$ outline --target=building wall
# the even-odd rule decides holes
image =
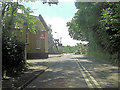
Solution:
[[[27,50],[27,58],[30,59],[34,59],[38,58],[36,59],[43,58],[47,58],[48,56],[48,44],[47,31],[40,31],[40,30],[36,32],[36,34],[31,33],[33,32],[27,31],[26,35],[27,35],[26,41],[27,39],[27,48],[26,46]],[[23,32],[20,30],[14,29],[16,30],[11,30],[10,34],[16,36],[16,39],[19,40],[24,43],[25,41],[25,32]],[[41,38],[41,34],[45,34],[45,37],[43,38]],[[39,41],[39,43],[37,46],[37,42]]]
[[[45,34],[45,52],[48,53],[48,36],[47,38],[48,33],[46,31]]]
[[[37,32],[35,33],[37,34],[34,34],[30,32],[28,32],[28,42],[27,47],[28,59],[39,58],[47,58],[48,56],[48,40],[46,36],[47,36],[47,32],[45,31],[39,31]],[[41,37],[41,34],[45,34],[45,37]]]
[[[18,39],[19,40],[23,42],[24,43],[25,43],[27,39],[27,57],[28,59],[41,58],[47,58],[48,56],[48,45],[47,30],[47,25],[45,23],[43,18],[41,17],[43,16],[39,17],[42,18],[42,21],[39,19],[40,18],[36,16],[34,17],[40,21],[37,23],[39,30],[37,30],[36,34],[34,34],[31,32],[30,31],[32,30],[30,30],[26,32],[26,26],[20,26],[22,27],[21,30],[15,29],[17,30],[13,30],[10,32],[15,34]],[[41,34],[45,34],[45,38],[41,38]],[[43,25],[43,21],[44,23],[46,25]]]

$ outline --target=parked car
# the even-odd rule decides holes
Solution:
[[[80,54],[80,50],[76,50],[75,53],[76,54]]]

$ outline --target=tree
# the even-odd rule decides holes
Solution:
[[[77,23],[76,23],[74,18],[70,21],[72,22],[67,22],[67,26],[70,28],[68,28],[69,34],[71,37],[72,38],[78,40],[86,40],[86,38],[82,32],[81,31]]]
[[[101,30],[102,28],[105,32],[106,31],[107,44],[106,45],[105,41],[102,41],[103,46],[104,44],[105,50],[107,50],[111,55],[111,59],[115,61],[115,62],[119,62],[120,58],[120,41],[119,43],[120,37],[120,28],[119,23],[120,25],[120,18],[119,20],[120,14],[120,3],[109,3],[109,7],[106,8],[102,10],[102,14],[100,22],[101,26]],[[105,38],[104,36],[103,38]]]
[[[0,4],[2,3],[2,14],[1,12],[2,20],[2,25],[1,25],[0,26],[2,26],[2,51],[3,51],[2,54],[3,55],[2,58],[2,66],[3,72],[6,70],[7,70],[7,73],[12,73],[12,72],[14,73],[23,69],[25,59],[24,61],[24,48],[25,44],[16,39],[15,35],[12,33],[9,32],[13,31],[11,30],[16,28],[19,29],[24,26],[22,25],[25,24],[27,25],[27,29],[34,33],[36,33],[37,30],[39,30],[37,25],[36,23],[40,20],[38,19],[37,19],[33,16],[29,14],[33,12],[33,11],[29,9],[31,8],[26,8],[22,5],[18,3],[23,1],[21,0],[17,0],[17,2],[6,2],[3,0]],[[26,1],[31,1],[33,2],[37,0],[23,0]],[[18,12],[18,10],[21,10],[21,13]],[[49,4],[53,4],[55,3],[51,3]],[[3,74],[5,73],[1,73]],[[1,24],[1,22],[0,23]]]
[[[11,29],[13,29],[21,27],[22,29],[23,24],[27,22],[28,28],[31,32],[35,32],[36,29],[37,31],[37,26],[36,24],[38,20],[34,20],[34,17],[29,15],[29,13],[33,12],[28,8],[27,9],[22,5],[18,4],[18,2],[2,2],[2,24],[3,22],[2,31],[2,65],[3,73],[6,69],[7,70],[7,74],[10,73],[14,73],[23,69],[25,65],[24,54],[24,48],[25,44],[22,42],[16,39],[15,35],[13,35],[15,34],[10,32],[13,31],[13,32],[15,31]],[[22,13],[18,13],[18,9],[21,9],[22,11]]]
[[[89,51],[90,53],[94,52],[98,53],[98,57],[100,52],[103,53],[104,53],[108,52],[110,57],[109,58],[109,59],[113,59],[113,61],[118,62],[120,57],[118,53],[120,52],[120,44],[119,40],[120,36],[120,25],[119,27],[120,21],[119,19],[120,15],[120,3],[110,2],[102,3],[96,2],[92,3],[88,2],[84,3],[85,2],[76,2],[75,5],[78,10],[77,12],[71,21],[67,23],[67,25],[69,28],[69,32],[70,36],[74,38],[75,39],[81,39],[89,41]],[[83,37],[81,38],[77,37],[79,36]]]
[[[17,3],[19,2],[13,2],[15,3],[10,2],[6,2],[4,3],[3,1],[2,5],[3,9],[2,10],[3,26],[3,29],[8,30],[9,28],[9,30],[13,28],[17,28],[21,26],[19,25],[24,25],[22,24],[27,23],[28,27],[28,28],[31,32],[35,33],[35,30],[38,30],[38,28],[36,24],[36,23],[39,21],[35,19],[35,17],[30,15],[30,13],[31,13],[33,12],[29,9],[31,8],[25,8],[23,5],[19,4]],[[18,10],[21,10],[22,12],[23,13],[18,13]]]
[[[75,46],[71,46],[67,45],[68,46],[64,46],[64,52],[69,53],[75,53],[76,47]]]

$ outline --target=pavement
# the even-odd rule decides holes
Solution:
[[[5,79],[2,80],[2,89],[5,90],[12,89],[13,90],[20,89],[20,90],[24,88],[36,78],[41,74],[45,72],[45,69],[46,71],[49,67],[43,64],[39,65],[34,64],[34,62],[30,62],[30,66],[26,69],[28,70],[26,70],[22,73],[16,77],[9,77]],[[53,55],[49,55],[49,58],[61,57],[62,54],[55,54],[57,55],[51,54]],[[32,60],[28,60],[28,62],[30,61]]]

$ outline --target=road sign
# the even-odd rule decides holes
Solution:
[[[45,34],[41,33],[40,36],[41,39],[44,39],[45,38]]]

